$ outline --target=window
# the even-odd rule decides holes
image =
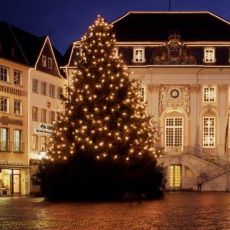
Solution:
[[[7,67],[1,66],[0,67],[0,80],[3,81],[9,82],[9,69]]]
[[[0,150],[3,151],[8,151],[9,149],[9,138],[8,140],[9,136],[9,132],[8,128],[0,128]]]
[[[42,135],[40,140],[41,144],[41,150],[46,150],[47,145],[46,147],[47,144],[46,141],[47,143],[47,138],[43,136]]]
[[[145,102],[145,87],[140,85],[140,91],[141,101],[144,102]]]
[[[204,48],[204,60],[202,60],[206,63],[214,63],[216,61],[215,56],[215,48]]]
[[[51,69],[52,69],[52,58],[49,57],[48,60],[48,68]]]
[[[114,51],[115,57],[119,57],[119,49],[117,48],[118,47],[114,48]]]
[[[216,87],[214,86],[204,86],[203,89],[203,102],[216,102]]]
[[[58,87],[57,90],[57,99],[62,99],[63,91],[64,90],[60,87]]]
[[[177,117],[179,118],[171,117],[170,118],[166,118],[165,125],[165,141],[166,147],[182,147],[183,143],[183,118]]]
[[[22,101],[18,100],[15,99],[14,102],[14,114],[18,115],[22,115]]]
[[[37,93],[38,93],[38,80],[37,79],[33,79],[32,82],[32,92]]]
[[[41,109],[41,122],[47,123],[46,122],[46,109]]]
[[[204,117],[203,120],[203,147],[206,148],[214,148],[215,146],[215,117]]]
[[[46,67],[46,56],[42,55],[42,66],[45,67]]]
[[[55,121],[55,112],[54,111],[50,111],[49,114],[49,123],[51,123],[52,125],[53,121]]]
[[[138,63],[146,62],[145,61],[145,57],[144,48],[134,48],[133,53],[133,62]]]
[[[14,148],[14,151],[19,152],[23,151],[22,150],[22,131],[20,130],[14,130],[14,146],[13,144]]]
[[[32,150],[38,150],[38,136],[36,135],[32,135],[32,147],[31,145]]]
[[[14,71],[14,84],[17,85],[22,85],[22,72],[15,70]]]
[[[32,110],[32,120],[34,121],[38,121],[38,108],[37,107],[33,107]]]
[[[55,86],[54,85],[50,85],[49,88],[49,96],[53,98],[55,97]]]
[[[47,83],[45,82],[41,82],[41,94],[43,95],[47,95]]]
[[[5,97],[0,97],[0,112],[4,112],[8,113],[9,111],[9,99]]]

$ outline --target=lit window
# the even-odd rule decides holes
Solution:
[[[48,68],[51,69],[52,69],[52,58],[48,58]]]
[[[8,113],[9,111],[9,99],[5,97],[0,97],[0,112],[4,112]]]
[[[38,150],[38,136],[36,135],[32,135],[32,147],[31,145],[32,150]]]
[[[171,117],[170,118],[166,118],[165,123],[165,143],[166,147],[182,147],[183,143],[183,118]]]
[[[54,111],[50,111],[49,114],[49,123],[51,123],[52,124],[55,120],[55,112]]]
[[[114,50],[115,57],[118,57],[119,55],[119,50],[120,49],[116,48]]]
[[[14,71],[14,84],[17,85],[22,85],[22,72],[15,70]]]
[[[57,99],[62,99],[63,93],[63,89],[60,87],[58,87],[57,90]]]
[[[214,86],[204,86],[203,89],[203,102],[216,102],[216,87]]]
[[[33,107],[32,110],[32,120],[34,121],[38,121],[38,108],[37,107]]]
[[[204,60],[202,60],[206,63],[212,63],[216,62],[215,55],[215,48],[204,48]]]
[[[33,79],[32,82],[32,92],[37,93],[38,93],[38,80],[37,79]]]
[[[133,51],[133,62],[137,63],[141,63],[145,62],[145,55],[144,48],[134,48]]]
[[[46,56],[42,55],[42,66],[45,67],[46,67],[47,63],[46,65]]]
[[[47,145],[46,141],[47,143],[47,138],[43,136],[41,136],[40,140],[41,148],[40,149],[44,151],[45,150],[46,150]]]
[[[9,149],[9,129],[7,128],[0,128],[0,151],[8,151]]]
[[[14,130],[14,146],[13,144],[14,148],[14,151],[19,152],[23,151],[22,150],[22,131],[20,130]]]
[[[47,123],[46,122],[46,109],[41,109],[41,122]]]
[[[14,114],[19,115],[23,114],[22,113],[22,101],[18,100],[15,99],[14,102]]]
[[[0,80],[3,81],[9,82],[9,69],[3,66],[0,66]]]
[[[49,96],[53,98],[55,97],[55,86],[54,85],[50,85],[49,88]]]
[[[203,120],[203,147],[206,148],[214,148],[215,146],[215,117],[204,117]]]
[[[47,95],[47,83],[45,82],[41,82],[41,94],[43,95]]]

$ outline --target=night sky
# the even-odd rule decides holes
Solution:
[[[110,22],[120,17],[129,11],[167,11],[169,8],[169,0],[1,0],[1,7],[0,20],[7,22],[13,25],[39,36],[50,35],[53,45],[62,53],[64,53],[72,42],[80,39],[83,34],[99,14]],[[171,0],[171,11],[201,11],[208,10],[230,21],[230,0]]]

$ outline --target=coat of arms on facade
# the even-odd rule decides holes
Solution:
[[[168,65],[179,64],[196,64],[197,62],[195,57],[192,53],[192,50],[187,47],[181,40],[181,36],[178,33],[174,32],[169,35],[168,40],[168,41],[163,44],[157,49],[153,58],[153,64],[164,64]]]
[[[159,112],[160,114],[165,110],[170,108],[172,110],[176,110],[180,109],[184,111],[189,115],[190,113],[190,91],[188,86],[180,85],[176,86],[170,85],[162,85],[160,89],[159,96]]]

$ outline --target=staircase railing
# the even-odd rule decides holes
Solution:
[[[227,170],[228,166],[228,161],[223,157],[218,156],[216,152],[211,154],[209,152],[205,152],[202,148],[197,147],[187,146],[188,147],[183,147],[183,150],[179,151],[171,151],[163,149],[161,152],[161,155],[167,155],[165,156],[176,155],[192,155],[205,161],[216,165],[226,170]]]

